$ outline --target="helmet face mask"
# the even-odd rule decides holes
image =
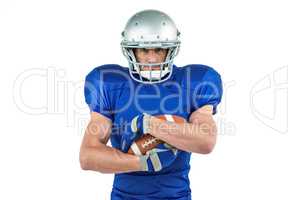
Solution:
[[[146,83],[157,83],[162,82],[170,78],[172,73],[173,65],[173,61],[175,57],[178,53],[180,45],[179,36],[180,34],[171,18],[165,14],[159,11],[153,10],[146,10],[138,13],[131,17],[127,23],[125,29],[122,33],[123,38],[121,44],[122,50],[124,55],[127,59],[129,63],[129,69],[131,77],[135,80],[139,82]],[[168,50],[166,56],[165,61],[158,63],[142,63],[138,62],[133,50],[137,48],[152,49],[160,48]],[[147,70],[143,70],[146,66]],[[159,70],[157,69],[159,65]]]

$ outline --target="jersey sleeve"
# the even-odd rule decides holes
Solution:
[[[111,103],[110,102],[109,94],[108,90],[105,86],[104,80],[100,80],[100,69],[96,68],[90,72],[86,77],[84,87],[84,91],[85,101],[89,107],[89,108],[91,112],[93,111],[101,114],[112,120],[113,119]]]
[[[195,110],[202,107],[203,106],[208,105],[212,105],[213,107],[213,114],[216,114],[218,104],[221,102],[223,91],[221,76],[213,69],[211,68],[207,70],[202,79],[197,85],[195,90],[194,91],[193,98]]]

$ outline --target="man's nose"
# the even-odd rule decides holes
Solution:
[[[147,57],[147,62],[150,63],[156,63],[158,60],[158,56],[156,52],[154,51],[156,50],[150,49],[149,49],[146,55]]]

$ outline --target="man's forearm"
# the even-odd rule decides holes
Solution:
[[[212,134],[216,134],[216,128],[214,123],[198,124],[186,123],[182,124],[170,122],[166,122],[157,118],[152,117],[150,121],[150,134],[179,149],[191,152],[206,154],[211,152],[215,144],[215,139],[216,137]]]
[[[80,159],[81,167],[85,170],[89,170],[96,171],[104,173],[119,173],[137,171],[141,170],[140,162],[138,156],[130,155],[131,154],[126,154],[117,149],[108,146],[104,146],[100,148],[92,147],[86,147],[81,149],[80,155]]]

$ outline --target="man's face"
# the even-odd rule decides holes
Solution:
[[[157,48],[153,49],[138,48],[133,50],[137,60],[137,62],[142,63],[152,64],[153,63],[160,63],[165,62],[165,60],[167,53],[168,50],[166,49]],[[142,66],[142,69],[140,70],[150,70],[150,66]],[[152,70],[160,70],[160,66],[152,66]]]

